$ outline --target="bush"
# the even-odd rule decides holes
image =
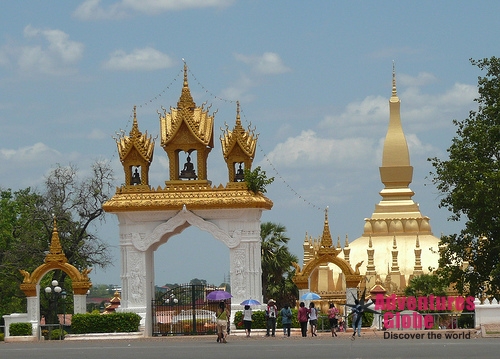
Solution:
[[[9,327],[9,331],[11,336],[30,336],[33,334],[32,331],[32,324],[27,322],[21,322],[17,323],[11,323]]]
[[[55,329],[51,331],[50,332],[50,338],[48,338],[48,332],[47,335],[45,338],[49,340],[62,340],[68,334],[65,330],[61,329]]]
[[[372,326],[374,316],[373,313],[365,312],[364,312],[362,316],[362,327],[371,327],[371,324]],[[352,317],[350,314],[348,317],[348,328],[352,328]]]
[[[0,333],[0,341],[4,341],[4,333]]]
[[[100,314],[90,313],[92,314],[74,314],[72,318],[72,333],[76,334],[99,333],[130,332],[134,332],[138,331],[141,318],[137,313],[115,313],[102,315]]]
[[[266,322],[265,311],[257,311],[252,311],[252,329],[266,329]],[[238,310],[235,315],[233,322],[237,329],[244,329],[243,322],[243,312]],[[292,328],[299,328],[300,326],[297,319],[297,309],[292,309]],[[281,317],[282,316],[278,315],[276,326],[278,328],[282,328]]]

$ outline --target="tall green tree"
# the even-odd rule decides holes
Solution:
[[[450,220],[464,222],[464,229],[459,233],[448,235],[441,238],[439,269],[437,273],[447,279],[448,283],[453,283],[459,292],[470,295],[500,295],[500,127],[500,59],[492,57],[479,60],[470,60],[473,65],[486,72],[484,77],[478,77],[478,89],[479,97],[474,100],[478,105],[477,110],[471,110],[468,117],[462,121],[452,120],[457,130],[448,151],[449,158],[444,160],[436,158],[429,158],[435,170],[431,174],[433,182],[442,195],[440,206],[448,209],[451,213]]]
[[[78,169],[74,166],[65,166],[57,165],[46,178],[43,191],[35,191],[30,188],[13,192],[9,189],[5,190],[0,189],[0,315],[26,311],[24,294],[19,289],[22,279],[19,268],[31,272],[42,263],[49,248],[53,226],[53,216],[57,218],[58,232],[62,247],[69,262],[80,270],[96,266],[103,268],[111,264],[108,248],[98,237],[94,224],[105,217],[101,206],[109,197],[112,186],[113,176],[109,163],[96,161],[92,166],[89,176],[80,179]],[[53,278],[60,283],[65,283],[66,273],[58,271],[50,272],[51,279],[44,277],[48,284]],[[41,314],[46,315],[51,304],[49,299],[46,306],[42,300]]]
[[[286,229],[283,225],[270,222],[261,223],[261,255],[262,276],[263,296],[265,300],[274,299],[279,305],[283,305],[287,303],[293,306],[298,296],[298,290],[292,279],[295,273],[295,269],[291,263],[298,262],[297,257],[289,252],[287,244],[291,238],[286,236]]]

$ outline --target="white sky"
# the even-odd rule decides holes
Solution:
[[[408,140],[414,175],[411,187],[423,214],[430,217],[434,234],[457,232],[461,225],[447,222],[448,212],[438,208],[438,194],[427,176],[432,169],[426,158],[443,158],[455,132],[452,119],[464,119],[475,106],[478,71],[468,60],[499,55],[500,1],[348,1],[254,0],[168,0],[52,1],[4,1],[0,17],[0,187],[16,189],[40,186],[46,173],[57,163],[74,163],[85,173],[97,158],[111,159],[119,186],[123,177],[112,136],[121,130],[130,132],[132,108],[136,104],[140,130],[156,136],[159,132],[158,110],[176,105],[181,89],[182,58],[188,62],[190,88],[197,106],[207,101],[215,112],[215,146],[209,158],[208,178],[215,184],[228,182],[218,138],[226,121],[232,128],[235,120],[235,101],[240,100],[244,127],[251,123],[260,135],[255,166],[259,165],[276,179],[266,193],[274,202],[274,209],[263,214],[262,220],[286,225],[291,251],[302,259],[302,244],[306,232],[316,237],[322,233],[323,209],[329,205],[331,236],[354,239],[361,235],[365,218],[371,216],[383,187],[377,170],[381,163],[381,148],[388,122],[388,102],[391,92],[392,64],[395,60],[403,126]],[[160,248],[156,256],[156,283],[185,282],[196,277],[218,284],[229,271],[228,248],[193,227]],[[120,267],[117,219],[109,214],[106,224],[98,229],[101,236],[111,247],[116,265],[106,271],[94,270],[91,276],[93,283],[120,284]],[[149,182],[156,188],[169,178],[166,153],[157,145]]]

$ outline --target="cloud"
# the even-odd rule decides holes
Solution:
[[[77,70],[73,67],[82,57],[84,49],[84,44],[69,39],[69,35],[60,30],[54,29],[48,29],[44,30],[35,28],[29,25],[24,28],[24,34],[25,38],[35,41],[44,40],[44,42],[28,46],[20,47],[18,51],[19,56],[17,61],[21,71],[26,72],[38,72],[53,75],[59,75],[73,72]]]
[[[89,135],[88,134],[88,139],[95,140],[100,140],[105,139],[110,137],[110,136],[100,129],[93,129]]]
[[[31,146],[24,147],[17,149],[0,149],[0,161],[4,162],[8,162],[12,161],[22,166],[29,166],[34,163],[38,163],[40,161],[44,159],[49,158],[59,157],[61,154],[57,151],[40,142],[38,142]]]
[[[370,154],[374,152],[378,144],[376,140],[367,138],[357,137],[338,139],[320,137],[314,130],[303,130],[297,137],[290,137],[282,143],[277,144],[274,148],[267,156],[271,163],[275,163],[282,167],[298,169],[302,168],[315,169],[327,167],[342,168],[357,168],[361,165],[366,164],[366,158],[370,158],[370,163],[372,160]]]
[[[85,0],[73,13],[74,17],[84,21],[101,20],[113,20],[122,19],[129,16],[130,12],[135,12],[144,13],[150,15],[157,15],[164,12],[173,11],[178,11],[190,9],[215,8],[221,8],[230,6],[235,0],[124,0],[116,2],[106,7],[101,7],[101,0]]]
[[[360,133],[372,134],[377,132],[381,134],[383,126],[388,120],[389,113],[388,104],[388,99],[381,96],[368,96],[360,101],[355,101],[348,104],[343,112],[337,115],[328,115],[319,123],[319,128],[326,131],[335,137],[354,136]]]
[[[248,56],[241,54],[236,54],[234,55],[237,60],[251,66],[252,69],[255,73],[263,75],[275,75],[291,71],[291,69],[284,65],[283,61],[278,54],[271,52],[267,52],[260,56],[256,56],[254,55]]]
[[[78,19],[86,21],[93,20],[100,20],[121,19],[126,17],[126,13],[120,3],[112,4],[106,8],[101,7],[100,4],[101,0],[85,0],[82,4],[78,6],[76,10],[73,12],[73,16]]]
[[[397,77],[397,85],[400,85],[408,87],[423,86],[433,83],[436,81],[436,77],[432,74],[427,72],[421,72],[415,77],[409,75],[403,74],[398,74]]]
[[[103,68],[110,70],[123,71],[133,71],[137,70],[146,71],[152,71],[167,68],[174,65],[174,61],[167,55],[151,47],[147,47],[142,49],[135,49],[129,54],[122,50],[117,50],[110,55],[110,59],[103,64]]]

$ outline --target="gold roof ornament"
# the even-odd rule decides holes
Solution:
[[[36,296],[36,287],[39,282],[46,273],[52,270],[61,270],[68,274],[72,281],[72,286],[74,294],[86,294],[92,285],[89,279],[88,274],[91,272],[92,268],[86,268],[80,272],[78,269],[69,263],[63,251],[58,234],[56,217],[54,215],[53,222],[53,228],[51,242],[49,252],[46,256],[44,263],[35,269],[31,274],[25,270],[20,269],[20,272],[23,276],[23,281],[19,288],[29,297]]]
[[[67,259],[63,251],[60,241],[57,226],[56,216],[53,216],[53,228],[50,247],[49,252],[46,256],[44,263],[55,262],[66,263]]]
[[[321,239],[321,248],[331,248],[333,243],[330,231],[328,217],[328,207],[326,207],[325,211],[325,215],[323,233]]]
[[[243,172],[244,169],[250,169],[255,155],[258,134],[255,134],[255,128],[251,130],[251,125],[249,125],[247,131],[242,127],[240,115],[240,105],[238,100],[237,103],[237,108],[236,123],[233,129],[231,131],[226,123],[225,129],[220,137],[223,155],[228,167],[229,177],[229,182],[244,181]],[[241,167],[243,163],[244,168]],[[236,169],[237,164],[239,168]]]
[[[113,213],[135,211],[180,210],[185,206],[190,210],[244,208],[271,209],[273,205],[272,201],[260,193],[256,194],[248,190],[245,182],[214,186],[207,178],[207,162],[208,156],[213,147],[213,129],[215,111],[211,116],[208,112],[211,107],[197,107],[190,92],[188,81],[188,67],[184,61],[184,82],[176,108],[171,107],[169,112],[163,107],[163,113],[159,112],[161,145],[166,152],[169,160],[169,180],[165,181],[165,187],[158,187],[147,186],[143,189],[131,184],[117,188],[115,195],[102,206],[105,211]],[[244,156],[245,168],[250,168],[255,152],[255,144],[257,137],[253,131],[242,131],[238,107],[237,112],[237,123],[234,130],[226,137],[227,141],[226,152],[231,159],[235,152],[234,148],[239,148]],[[180,165],[180,155],[187,154],[185,169],[188,162],[192,168],[187,176],[182,174],[184,170]]]
[[[170,179],[166,185],[182,182],[181,169],[179,156],[180,152],[187,153],[187,163],[190,163],[191,155],[194,151],[196,155],[196,165],[190,170],[193,174],[188,178],[201,183],[207,183],[207,163],[208,155],[214,146],[213,137],[214,118],[215,114],[209,115],[208,111],[210,106],[206,109],[202,106],[197,108],[193,99],[189,87],[187,73],[188,69],[187,65],[184,61],[184,80],[180,98],[177,104],[177,108],[170,108],[170,113],[163,107],[163,113],[158,112],[160,120],[161,145],[167,154],[169,159],[169,165]]]
[[[122,133],[119,138],[115,139],[117,146],[120,160],[124,168],[125,176],[125,186],[134,186],[127,189],[135,191],[149,189],[149,168],[153,158],[155,141],[152,136],[148,136],[147,130],[144,134],[139,130],[136,109],[134,105],[133,114],[133,123],[132,128],[128,136]],[[136,167],[134,172],[133,167]]]

